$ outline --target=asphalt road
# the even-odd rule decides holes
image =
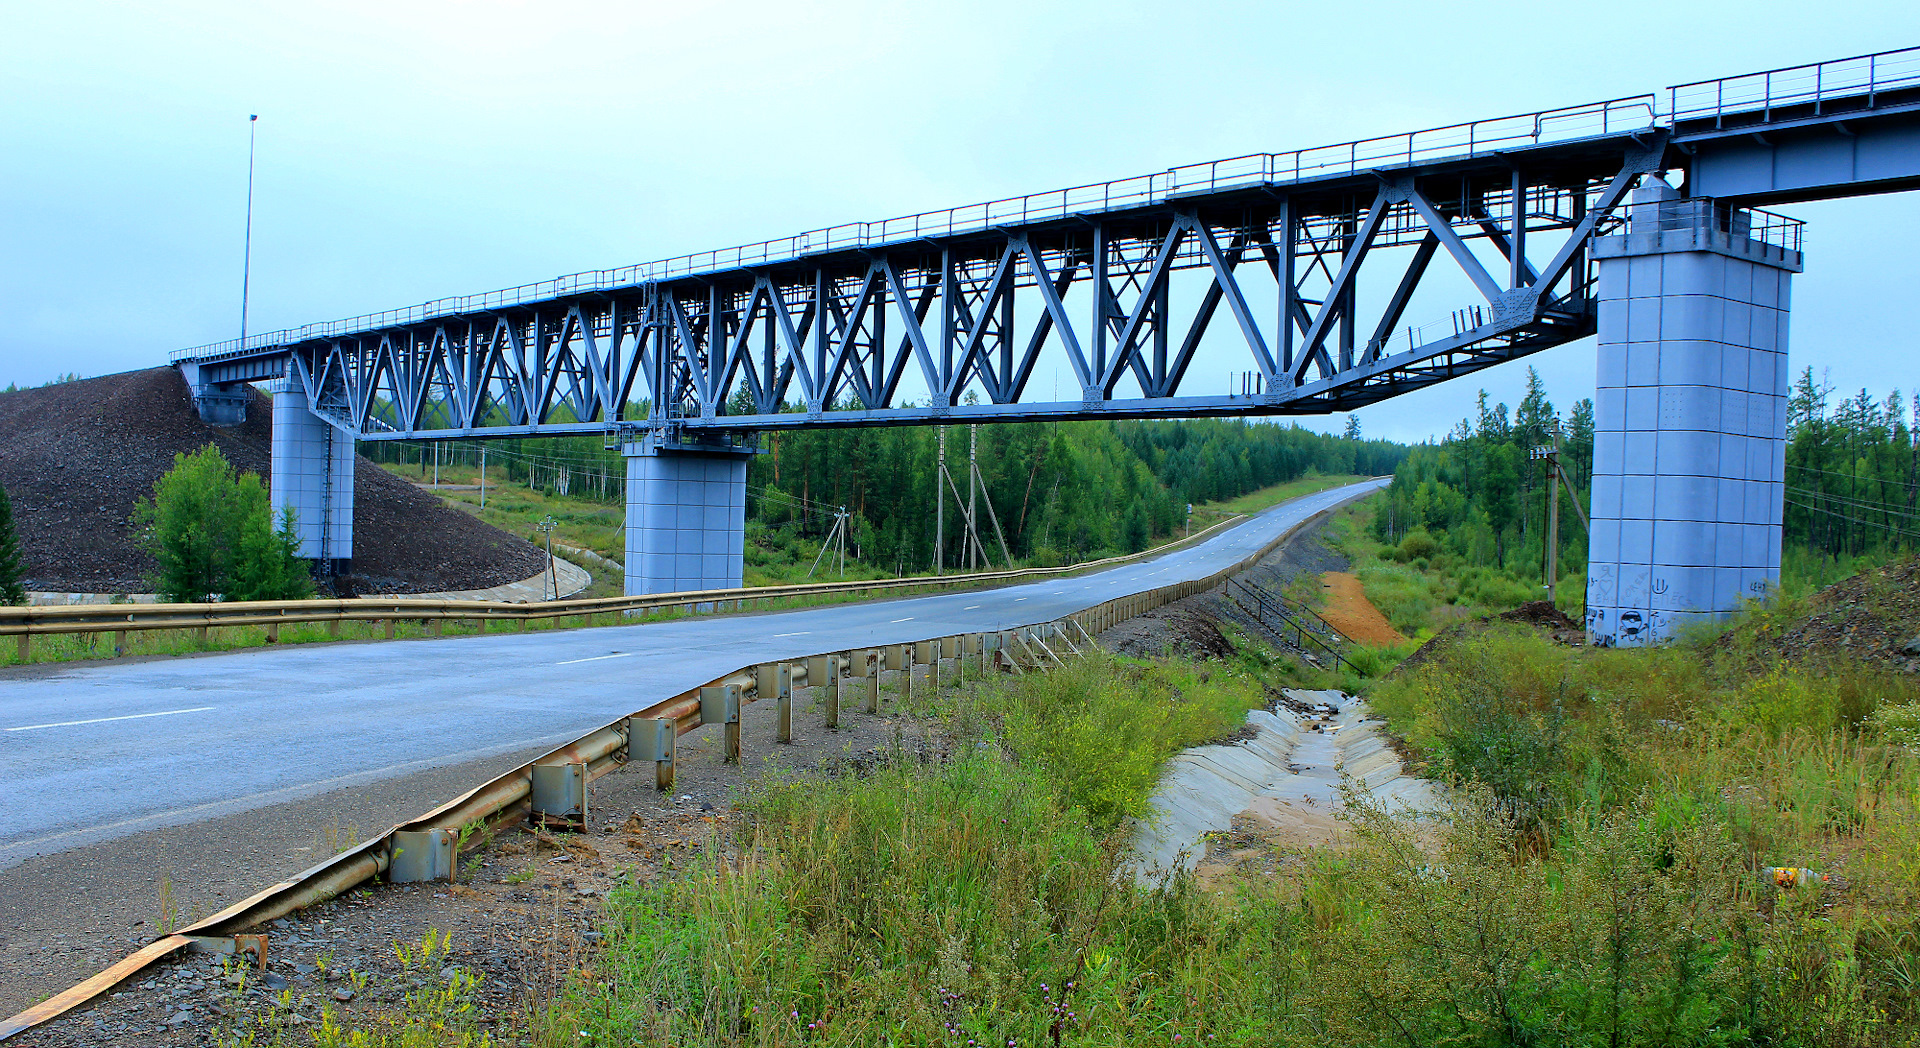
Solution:
[[[700,617],[646,625],[392,642],[298,645],[183,658],[23,669],[0,680],[0,829],[0,870],[30,858],[162,827],[200,821],[535,746],[563,743],[599,725],[753,663],[966,632],[990,631],[1049,620],[1119,596],[1212,573],[1239,560],[1324,509],[1384,484],[1384,478],[1292,500],[1193,547],[1091,574],[994,589],[754,615]]]

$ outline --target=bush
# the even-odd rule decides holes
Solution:
[[[10,502],[4,488],[0,488],[0,604],[14,605],[25,604],[27,599],[25,589],[17,535]]]
[[[984,708],[1003,722],[1006,746],[1061,785],[1068,803],[1084,811],[1095,826],[1105,831],[1126,816],[1142,816],[1164,760],[1179,750],[1230,734],[1243,723],[1247,711],[1265,702],[1257,683],[1220,667],[1195,672],[1176,663],[1138,664],[1096,658],[1078,661],[1047,673],[1003,684],[981,699]]]
[[[266,490],[257,474],[237,472],[216,446],[211,443],[197,453],[176,455],[174,468],[156,481],[152,499],[140,498],[132,518],[138,543],[157,561],[158,571],[153,583],[163,599],[175,602],[200,602],[210,600],[282,600],[309,598],[314,590],[304,562],[296,557],[295,516],[289,508],[277,523],[273,519]]]
[[[1419,559],[1431,559],[1439,550],[1439,545],[1435,538],[1422,527],[1416,527],[1405,535],[1401,540],[1398,547],[1399,552],[1397,559],[1404,563]]]
[[[1760,971],[1737,940],[1753,928],[1741,910],[1744,865],[1736,849],[1711,826],[1664,834],[1650,829],[1646,812],[1629,810],[1577,827],[1553,862],[1539,862],[1515,848],[1515,827],[1484,792],[1470,792],[1431,829],[1391,818],[1359,797],[1348,799],[1356,843],[1329,892],[1345,901],[1344,918],[1317,941],[1305,1001],[1322,1027],[1320,1043],[1522,1045],[1712,1044],[1738,1042]]]

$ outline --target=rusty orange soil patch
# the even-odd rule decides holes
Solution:
[[[1319,612],[1323,618],[1351,640],[1370,645],[1394,646],[1406,643],[1407,639],[1392,627],[1381,613],[1366,597],[1361,583],[1354,575],[1344,572],[1325,572],[1321,577],[1326,602]]]

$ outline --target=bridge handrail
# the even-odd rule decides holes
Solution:
[[[635,287],[672,278],[788,260],[829,251],[874,249],[930,236],[986,231],[1003,225],[1067,218],[1079,214],[1162,203],[1188,194],[1254,186],[1279,185],[1439,159],[1477,156],[1507,148],[1643,129],[1655,124],[1656,95],[1644,94],[1278,153],[1261,153],[1179,166],[1150,174],[873,221],[841,224],[773,240],[695,253],[652,262],[565,275],[545,281],[471,295],[449,297],[366,315],[259,334],[172,352],[171,361],[204,361],[264,348],[542,301],[567,294]]]
[[[1669,86],[1666,118],[1672,121],[1712,119],[1720,127],[1729,113],[1761,112],[1763,121],[1770,119],[1773,109],[1810,103],[1818,115],[1829,99],[1866,97],[1869,109],[1875,106],[1882,91],[1920,86],[1920,46]]]

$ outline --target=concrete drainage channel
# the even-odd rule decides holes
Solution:
[[[1244,825],[1284,832],[1296,842],[1329,843],[1337,834],[1343,776],[1389,811],[1414,812],[1433,810],[1440,801],[1430,781],[1406,775],[1399,759],[1381,735],[1364,702],[1335,691],[1287,690],[1283,693],[1288,702],[1271,711],[1257,710],[1248,715],[1252,736],[1239,742],[1193,748],[1172,758],[1150,803],[1154,814],[1137,823],[1128,866],[1137,884],[1147,888],[1161,883],[1177,871],[1196,871],[1206,854],[1206,836]]]

